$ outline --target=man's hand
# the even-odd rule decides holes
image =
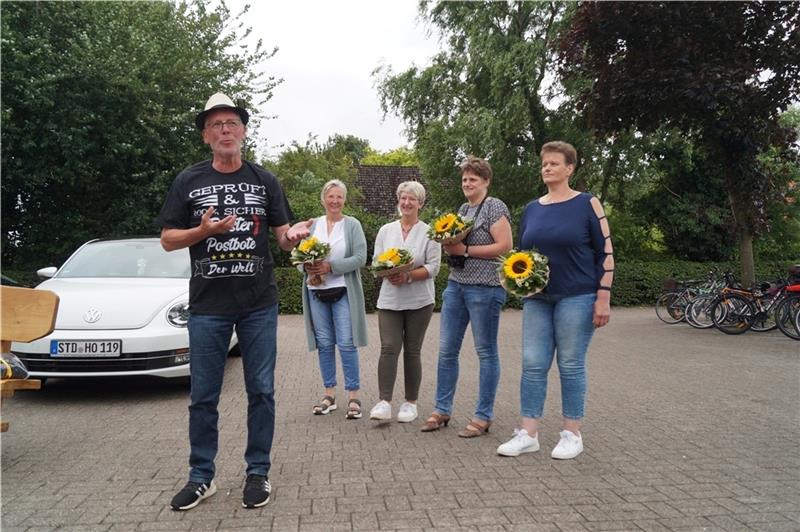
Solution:
[[[232,215],[228,216],[221,220],[213,220],[211,218],[215,211],[214,207],[209,207],[202,216],[200,225],[187,229],[163,228],[161,234],[161,246],[167,251],[172,251],[192,246],[205,239],[210,236],[230,231],[235,225],[238,216]]]
[[[310,235],[310,228],[314,220],[311,219],[306,221],[296,223],[287,230],[284,237],[293,245]]]
[[[208,236],[228,232],[234,227],[237,217],[234,215],[230,215],[220,220],[215,221],[210,218],[215,213],[215,209],[213,206],[208,208],[202,216],[200,226],[202,233]]]

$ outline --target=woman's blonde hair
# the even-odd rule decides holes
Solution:
[[[337,179],[333,179],[328,181],[323,185],[320,196],[320,200],[324,203],[324,198],[328,191],[332,188],[337,187],[342,189],[344,193],[344,199],[346,202],[347,196],[347,187],[342,181]]]

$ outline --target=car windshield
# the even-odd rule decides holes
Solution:
[[[158,240],[131,240],[129,241],[109,241],[95,242],[84,246],[67,261],[56,276],[60,278],[70,278],[101,277],[105,278],[122,277],[163,278],[190,278],[190,261],[187,248],[170,253],[165,251]]]

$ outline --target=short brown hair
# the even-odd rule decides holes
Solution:
[[[564,156],[565,162],[568,165],[577,166],[577,151],[571,144],[561,141],[552,141],[544,144],[541,149],[540,156],[541,158],[546,153],[560,153]]]
[[[462,175],[467,172],[469,172],[479,176],[489,182],[493,176],[491,165],[484,159],[473,156],[469,156],[459,165]]]

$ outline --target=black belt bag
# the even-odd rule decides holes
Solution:
[[[320,301],[326,303],[334,303],[341,299],[345,295],[347,290],[346,287],[333,287],[335,288],[313,290],[314,296]]]

